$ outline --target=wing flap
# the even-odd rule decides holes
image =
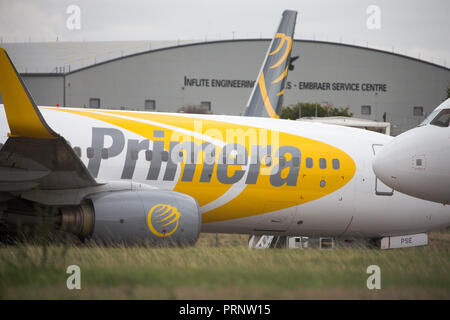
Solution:
[[[7,183],[10,182],[21,182],[34,181],[44,177],[49,174],[49,170],[32,170],[10,167],[0,167],[0,175],[2,181]]]
[[[20,192],[26,190],[28,190],[39,187],[39,183],[35,182],[5,182],[0,182],[0,192],[6,192],[10,193],[13,192]]]
[[[73,150],[62,137],[51,139],[42,139],[18,137],[10,137],[0,151],[0,167],[2,170],[15,169],[20,171],[22,181],[33,181],[39,183],[39,188],[48,190],[89,187],[97,185],[95,180]],[[8,182],[8,177],[1,177],[0,182]],[[43,176],[36,176],[39,171]]]

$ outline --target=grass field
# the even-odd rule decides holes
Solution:
[[[219,235],[219,245],[216,246],[216,235],[202,235],[195,247],[181,249],[176,248],[122,247],[51,246],[44,249],[40,246],[25,245],[0,247],[0,299],[108,299],[299,299],[450,299],[450,231],[430,233],[430,246],[396,250],[336,249],[332,250],[294,250],[284,249],[250,250],[246,247],[248,237],[235,235]],[[81,267],[81,290],[68,290],[66,286],[66,267],[73,264]],[[381,290],[368,290],[366,286],[366,268],[370,265],[378,265],[381,269]]]

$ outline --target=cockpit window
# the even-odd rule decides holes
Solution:
[[[418,126],[424,126],[430,123],[440,111],[441,110],[435,110],[430,114],[429,113],[428,117],[426,117],[424,121],[419,124]]]
[[[440,111],[436,117],[429,123],[432,125],[438,126],[441,127],[449,127],[450,123],[450,109],[442,109],[444,110],[440,110]]]

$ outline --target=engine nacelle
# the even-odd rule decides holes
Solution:
[[[107,192],[93,195],[87,198],[92,201],[95,214],[95,223],[92,238],[103,242],[113,241],[133,242],[147,242],[151,244],[163,244],[192,245],[197,241],[201,228],[201,215],[197,200],[187,195],[173,191],[151,190],[133,191],[127,191]]]

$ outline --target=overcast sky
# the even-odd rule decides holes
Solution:
[[[236,38],[247,38],[272,37],[284,9],[298,10],[298,15],[295,38],[321,40],[348,43],[387,50],[431,61],[448,67],[450,63],[450,0],[402,0],[394,1],[370,0],[346,1],[332,0],[317,1],[289,0],[260,0],[256,1],[234,0],[90,0],[0,0],[0,42],[55,41],[58,36],[59,41],[159,40],[205,40],[225,39]],[[65,12],[70,5],[77,5],[80,9],[80,29],[68,30],[67,21],[71,15]],[[365,12],[370,5],[377,5],[380,10],[380,29],[369,29],[366,24],[371,15]]]

